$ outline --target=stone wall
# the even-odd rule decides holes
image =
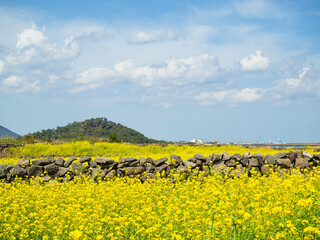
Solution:
[[[7,156],[7,152],[8,148],[14,147],[18,147],[23,146],[23,144],[19,144],[5,143],[0,143],[0,158],[6,157]]]
[[[227,153],[215,154],[206,157],[200,154],[196,154],[186,160],[181,159],[181,157],[176,155],[171,155],[170,158],[163,158],[154,160],[149,157],[145,158],[141,157],[139,159],[130,157],[126,158],[119,157],[118,161],[110,158],[96,157],[85,156],[78,158],[73,156],[66,160],[60,157],[56,158],[52,156],[35,160],[25,159],[19,159],[17,165],[0,165],[0,180],[8,183],[16,181],[17,178],[27,181],[31,178],[40,177],[44,181],[56,180],[63,181],[71,180],[77,177],[87,175],[95,180],[99,178],[105,180],[116,176],[119,177],[139,177],[142,182],[149,178],[156,179],[159,174],[163,177],[167,177],[172,173],[184,173],[187,175],[192,172],[203,171],[208,175],[220,172],[225,175],[232,174],[236,176],[243,174],[248,174],[249,176],[254,172],[264,175],[268,173],[271,169],[282,173],[294,168],[299,169],[306,169],[320,166],[320,154],[312,154],[298,150],[300,151],[280,152],[274,155],[268,155],[264,156],[258,153],[252,154],[248,152],[244,154],[235,154],[231,156]]]

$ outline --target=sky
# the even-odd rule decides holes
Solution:
[[[207,141],[232,142],[264,142],[280,140],[287,142],[320,142],[320,2],[309,0],[304,1],[292,0],[275,1],[271,0],[237,0],[215,1],[203,0],[149,1],[113,0],[70,0],[64,1],[44,0],[0,0],[0,125],[22,135],[92,118],[103,117],[134,129],[153,139],[176,141],[190,141],[193,137]]]

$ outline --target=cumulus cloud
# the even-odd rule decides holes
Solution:
[[[281,79],[278,81],[276,81],[276,85],[273,87],[273,91],[277,94],[283,96],[283,98],[288,98],[297,97],[300,95],[310,94],[312,95],[316,94],[317,96],[317,90],[320,85],[320,79],[312,79],[308,77],[308,74],[310,70],[308,67],[303,67],[297,77],[292,77]]]
[[[47,38],[44,33],[33,28],[24,30],[19,34],[16,46],[16,50],[5,57],[6,62],[9,66],[24,65],[32,66],[33,65],[37,66],[40,64],[46,64],[52,62],[61,62],[75,58],[78,54],[80,49],[78,43],[74,41],[74,37],[70,37],[64,40],[63,46],[58,47],[55,42],[51,44],[46,42]],[[42,65],[45,67],[47,65]]]
[[[40,81],[38,80],[33,82],[27,81],[28,80],[24,77],[14,75],[2,80],[2,88],[5,92],[12,93],[32,92],[36,92],[40,90],[39,83]]]
[[[162,32],[164,31],[150,32],[139,31],[130,38],[128,42],[131,44],[140,44],[156,42],[169,41],[170,41],[178,39],[178,36],[176,32],[174,31],[170,31]]]
[[[16,46],[17,49],[22,49],[26,47],[34,45],[34,46],[38,46],[42,44],[47,38],[43,33],[43,32],[37,30],[33,28],[27,28],[29,29],[25,29],[20,33],[19,33],[17,37],[18,39]]]
[[[115,64],[113,68],[93,68],[78,74],[74,82],[78,84],[106,83],[119,82],[129,82],[143,86],[148,87],[148,86],[161,85],[165,84],[178,86],[195,83],[202,83],[208,81],[214,82],[217,78],[219,74],[220,68],[216,57],[208,54],[200,54],[202,55],[193,56],[186,58],[182,58],[178,59],[174,58],[166,60],[159,64],[137,66],[133,60],[128,60]]]
[[[265,93],[265,90],[264,90],[260,88],[243,88],[245,89],[238,90],[232,89],[234,90],[215,91],[203,92],[196,96],[195,99],[200,102],[201,105],[215,105],[223,103],[224,104],[234,104],[249,103],[257,101],[261,99]]]
[[[263,55],[261,50],[258,50],[254,53],[249,55],[242,59],[236,61],[240,64],[242,70],[245,71],[251,71],[266,70],[269,66],[269,59]]]

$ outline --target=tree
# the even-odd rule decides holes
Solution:
[[[121,140],[116,137],[117,136],[113,134],[109,134],[109,142],[121,142]]]

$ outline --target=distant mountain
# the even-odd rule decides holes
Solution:
[[[16,138],[21,136],[16,133],[0,125],[0,138],[7,138],[5,137]]]
[[[31,134],[37,139],[44,141],[48,139],[55,140],[71,140],[93,138],[108,138],[112,135],[119,139],[123,142],[138,143],[148,143],[159,142],[155,140],[147,138],[142,134],[132,129],[127,127],[120,124],[109,121],[105,118],[93,118],[80,122],[74,122],[62,127],[58,127],[55,129],[49,129],[36,132]]]

